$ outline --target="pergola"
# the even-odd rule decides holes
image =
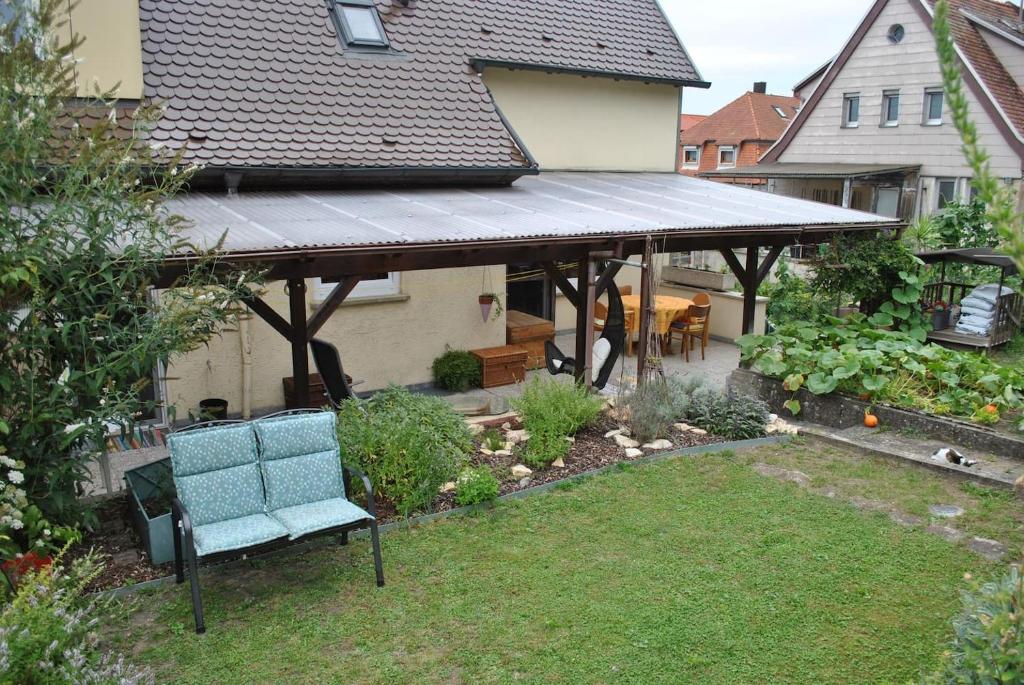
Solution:
[[[839,233],[900,228],[900,222],[870,214],[667,173],[619,173],[547,172],[522,178],[510,186],[267,192],[227,194],[196,193],[173,199],[168,208],[191,222],[181,236],[199,248],[213,247],[224,235],[220,263],[265,267],[268,280],[286,280],[290,306],[287,319],[259,298],[247,302],[250,308],[290,342],[296,397],[308,397],[308,343],[365,275],[456,267],[539,263],[576,309],[576,375],[585,381],[591,377],[594,303],[630,255],[644,255],[641,300],[649,306],[651,288],[650,255],[655,252],[719,250],[744,289],[743,331],[752,332],[757,288],[787,245],[822,242]],[[317,277],[338,283],[312,314],[307,317],[305,279]],[[158,287],[170,287],[197,255],[179,254],[164,263]],[[575,288],[558,266],[572,262],[580,275]],[[644,365],[648,316],[642,316],[639,364]],[[744,263],[733,251],[746,248]],[[760,260],[760,248],[768,248],[767,256]]]

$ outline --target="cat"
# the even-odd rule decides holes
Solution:
[[[978,460],[968,458],[953,448],[945,447],[935,451],[931,457],[934,461],[946,461],[950,463],[966,467],[970,467],[977,464]]]

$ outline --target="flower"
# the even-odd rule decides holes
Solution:
[[[12,483],[19,484],[24,482],[24,475],[21,471],[12,470],[8,472],[8,480]]]

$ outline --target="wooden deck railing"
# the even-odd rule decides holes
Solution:
[[[988,337],[978,337],[978,347],[993,347],[1008,342],[1019,332],[1024,324],[1024,297],[1019,292],[1000,296],[995,321]],[[937,301],[943,301],[949,305],[959,304],[976,286],[969,284],[954,282],[939,282],[925,285],[922,295],[922,304],[927,306]]]

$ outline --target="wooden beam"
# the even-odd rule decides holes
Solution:
[[[620,271],[623,264],[619,263],[609,262],[597,281],[595,296],[599,299],[607,289],[610,283]]]
[[[738,260],[735,254],[731,248],[727,249],[724,248],[719,250],[737,279],[741,284],[745,283],[747,278],[745,270]]]
[[[577,308],[576,329],[575,372],[577,381],[588,387],[592,385],[593,348],[594,340],[594,313],[596,298],[596,264],[588,254],[578,261],[578,287],[577,291],[580,304]]]
[[[306,288],[304,279],[289,279],[288,286],[289,305],[292,333],[290,338],[296,407],[306,407],[309,403],[309,373],[308,350],[308,332],[306,314]]]
[[[651,311],[650,302],[652,289],[651,262],[653,255],[653,248],[652,241],[649,236],[645,242],[643,253],[643,265],[641,272],[639,326],[639,338],[637,352],[637,386],[645,382],[646,369],[649,341]]]
[[[768,277],[772,268],[785,248],[782,246],[774,246],[769,252],[765,259],[761,264],[757,271],[757,287]]]
[[[573,306],[579,309],[580,305],[580,299],[577,291],[554,262],[543,262],[542,266],[545,272],[556,286]]]
[[[318,307],[309,320],[307,327],[307,341],[313,338],[334,312],[360,282],[360,276],[348,276],[343,279],[335,286],[327,297]]]
[[[258,297],[254,297],[243,300],[245,304],[262,319],[274,328],[278,333],[290,340],[293,334],[291,325],[271,307]]]
[[[746,266],[744,270],[743,291],[744,300],[743,304],[742,327],[743,334],[748,334],[753,332],[756,307],[758,262],[758,253],[759,249],[755,246],[748,246],[746,257]]]

